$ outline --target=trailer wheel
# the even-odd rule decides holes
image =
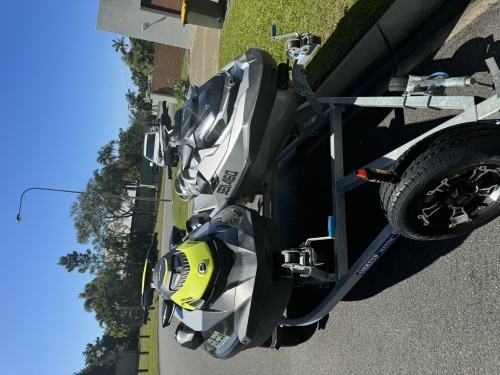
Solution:
[[[454,237],[468,233],[492,220],[500,214],[500,125],[476,123],[457,126],[440,133],[422,146],[415,146],[420,152],[415,156],[415,149],[410,150],[398,160],[392,170],[401,177],[397,184],[383,183],[380,190],[381,204],[388,220],[395,230],[406,237],[418,240],[434,240]]]

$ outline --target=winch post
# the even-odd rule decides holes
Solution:
[[[494,58],[492,57],[491,57],[485,60],[485,61],[491,74],[493,78],[493,83],[496,93],[497,98],[500,98],[500,70]]]
[[[336,226],[335,230],[334,251],[335,272],[338,279],[342,278],[347,272],[348,268],[347,239],[346,224],[345,201],[345,193],[337,191],[337,182],[344,177],[343,145],[342,122],[342,117],[343,107],[332,105],[330,115],[330,142],[332,173],[332,187],[333,209],[333,215],[335,218]]]

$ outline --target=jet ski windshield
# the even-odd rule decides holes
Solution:
[[[230,75],[226,75],[218,74],[197,89],[192,94],[184,103],[181,109],[178,110],[175,115],[175,124],[173,133],[181,143],[185,139],[189,137],[194,133],[194,140],[198,149],[209,148],[213,146],[222,133],[232,112],[232,106],[229,106],[227,115],[220,116],[222,105],[225,109],[229,102],[234,105],[235,96],[237,92],[236,78]],[[234,93],[230,98],[230,93]]]
[[[187,99],[184,103],[181,109],[176,112],[175,118],[175,122],[180,124],[179,131],[179,139],[184,139],[188,134],[189,130],[197,124],[197,117],[198,119],[197,110],[198,106],[196,100],[192,99]]]
[[[225,122],[221,119],[215,123],[216,118],[219,112],[221,103],[224,85],[224,78],[220,75],[216,75],[199,88],[197,97],[198,105],[198,119],[196,129],[194,133],[197,146],[201,148],[211,147],[219,137],[225,126]]]

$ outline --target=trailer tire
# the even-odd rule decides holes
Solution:
[[[408,84],[409,79],[408,78],[404,78],[394,77],[395,78],[391,78],[388,86],[388,90],[391,92],[405,92]]]
[[[460,125],[442,132],[416,146],[400,157],[391,170],[400,176],[399,182],[395,184],[382,183],[380,190],[381,205],[389,222],[395,231],[408,238],[419,240],[434,240],[450,238],[466,234],[494,219],[500,214],[500,126],[489,123],[475,123]]]

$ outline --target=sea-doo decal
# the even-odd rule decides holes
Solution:
[[[240,172],[226,170],[220,183],[217,188],[217,193],[221,194],[228,195],[239,173]]]
[[[377,250],[374,254],[357,273],[357,275],[364,275],[368,270],[378,259],[390,246],[399,236],[399,234],[397,233],[392,233],[382,244]]]

